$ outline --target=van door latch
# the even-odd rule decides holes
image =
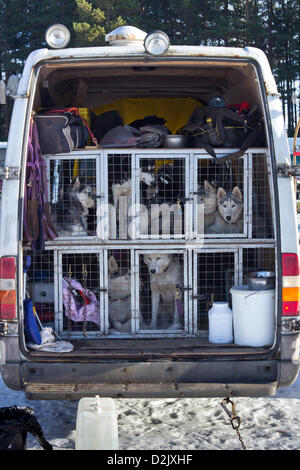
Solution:
[[[296,332],[300,331],[300,320],[283,320],[282,323],[282,327],[283,331],[288,332]]]
[[[277,167],[277,170],[278,176],[285,177],[289,177],[300,176],[300,165],[291,165],[286,164],[282,165],[278,165]]]
[[[7,180],[14,179],[19,179],[19,168],[17,167],[0,167],[0,178],[3,178]]]

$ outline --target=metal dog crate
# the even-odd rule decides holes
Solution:
[[[213,301],[226,301],[231,308],[231,300],[230,289],[236,285],[247,285],[247,274],[254,271],[275,271],[275,256],[276,252],[275,247],[267,245],[244,245],[237,248],[232,247],[224,248],[204,248],[200,250],[194,250],[193,255],[193,301],[194,323],[194,331],[201,336],[208,336],[208,311]]]
[[[139,326],[142,334],[158,337],[165,336],[190,335],[193,333],[192,322],[192,311],[189,305],[189,293],[191,289],[189,285],[190,277],[188,274],[189,265],[188,256],[188,250],[171,250],[163,249],[155,250],[136,250],[135,255],[135,263],[138,275],[137,277],[138,281],[136,293],[136,307],[140,312],[144,321],[144,326]],[[168,257],[168,263],[178,264],[180,281],[174,285],[174,294],[170,302],[165,303],[161,296],[159,303],[157,325],[155,329],[148,329],[152,318],[152,288],[154,291],[154,284],[151,288],[151,272],[150,265],[147,264],[147,259],[151,259],[154,257],[159,265],[161,257]],[[168,280],[164,278],[164,269],[157,276],[160,288],[164,290],[168,288]],[[178,311],[179,326],[174,328],[173,322],[176,308]]]
[[[134,244],[136,240],[158,242],[166,240],[176,244],[179,240],[203,239],[205,231],[205,239],[252,238],[265,240],[273,238],[273,223],[272,202],[270,194],[271,174],[269,164],[269,157],[265,149],[256,149],[246,152],[240,160],[218,163],[204,151],[188,149],[159,151],[141,149],[132,151],[111,150],[107,151],[95,150],[87,152],[77,151],[71,155],[47,156],[49,192],[51,199],[51,212],[55,220],[58,210],[61,218],[71,222],[77,216],[76,207],[70,215],[68,211],[68,201],[64,202],[64,196],[74,185],[77,175],[81,184],[81,192],[86,186],[92,193],[94,207],[88,208],[83,218],[87,228],[87,235],[74,233],[69,236],[60,236],[59,239],[69,239],[80,244],[89,236],[103,242],[121,243],[127,241]],[[211,225],[207,231],[205,226],[210,217],[214,218],[218,212],[217,197],[219,187],[230,196],[235,187],[239,189],[242,199],[240,203],[241,213],[238,219],[242,221],[240,232],[231,228],[235,226],[222,221],[213,231]],[[203,197],[206,181],[214,188],[215,206],[211,214],[207,216],[205,201]],[[151,186],[140,179],[143,172],[149,176],[151,172],[154,179]],[[224,150],[218,149],[216,153],[218,157],[224,155]],[[120,196],[114,200],[114,189]]]
[[[50,199],[54,215],[57,202],[63,200],[63,193],[79,178],[82,186],[92,188],[95,203],[85,216],[88,229],[88,235],[61,237],[46,243],[46,249],[39,254],[25,250],[24,255],[31,254],[32,260],[27,275],[27,289],[35,302],[37,311],[44,323],[52,325],[61,337],[75,339],[161,338],[208,337],[208,310],[212,300],[230,300],[230,287],[246,283],[245,273],[257,270],[275,270],[275,245],[273,237],[272,186],[269,158],[266,149],[250,149],[240,160],[218,163],[202,149],[129,149],[75,151],[69,154],[46,156]],[[205,181],[213,188],[216,203],[218,188],[222,187],[228,194],[237,186],[242,195],[242,229],[240,233],[205,233]],[[179,263],[181,278],[174,295],[173,307],[169,303],[168,310],[161,311],[155,328],[151,327],[152,301],[149,266],[145,263],[145,255],[169,255]],[[116,209],[112,187],[128,180],[128,195],[131,208],[128,212],[128,202],[120,198]],[[72,290],[71,280],[80,284],[81,293],[73,292],[78,315],[76,319],[67,313],[72,310],[68,297]],[[174,329],[172,323],[176,299],[180,312],[180,327]],[[140,179],[144,169],[154,176],[155,184],[150,186]],[[231,149],[216,149],[217,156],[232,153]],[[86,309],[85,290],[93,293]],[[167,218],[163,220],[161,206],[165,207]],[[158,189],[159,179],[166,186]]]
[[[97,154],[89,154],[78,151],[71,154],[51,156],[46,156],[47,168],[48,191],[51,204],[51,214],[55,226],[58,232],[59,239],[71,239],[73,244],[74,238],[79,239],[96,236],[96,217],[99,200],[95,195],[100,194],[100,163]],[[79,199],[75,199],[75,196],[82,197],[84,196],[89,204],[81,206]],[[85,210],[84,216],[82,213],[83,206]],[[92,203],[93,207],[89,207]]]
[[[168,338],[199,336],[208,337],[208,312],[212,301],[226,301],[231,305],[230,289],[235,285],[247,285],[246,274],[258,270],[275,271],[276,250],[269,244],[243,244],[237,248],[232,245],[225,248],[205,246],[201,249],[185,248],[168,249],[165,245],[159,248],[147,249],[129,248],[125,246],[109,248],[46,250],[40,253],[26,251],[25,256],[31,255],[31,264],[27,274],[27,291],[34,301],[38,315],[44,324],[51,324],[60,336],[66,338]],[[161,300],[156,328],[150,328],[152,316],[152,303],[150,273],[147,257],[160,257],[170,255],[172,262],[178,262],[180,277],[173,300],[166,306]],[[172,323],[175,310],[175,301],[179,307],[180,328],[174,329]],[[165,289],[163,273],[159,280],[161,289]]]
[[[55,274],[55,308],[56,312],[55,323],[55,327],[59,334],[64,337],[97,337],[106,333],[106,327],[103,291],[104,293],[103,266],[104,258],[102,249],[88,249],[84,250],[80,249],[64,250],[59,250],[55,252],[54,264]]]
[[[193,163],[193,187],[192,192],[194,195],[194,230],[193,239],[203,235],[203,224],[199,218],[198,205],[200,200],[204,206],[204,232],[206,238],[242,238],[247,237],[248,209],[248,154],[245,155],[237,161],[225,162],[217,164],[215,160],[211,157],[208,158],[206,152],[194,154]],[[230,196],[226,204],[230,204],[233,189],[238,187],[242,198],[240,204],[242,212],[239,218],[242,221],[240,229],[237,233],[230,229],[235,226],[225,222],[220,216],[221,223],[214,229],[214,223],[211,225],[208,221],[208,228],[206,223],[210,217],[214,216],[218,209],[218,189],[223,190],[226,196]],[[208,205],[210,196],[204,188],[208,182],[214,190],[215,204],[212,208],[208,207],[208,214],[206,214],[206,206]],[[231,210],[233,216],[238,206],[236,203]],[[201,196],[204,190],[206,199],[202,201]],[[218,157],[225,153],[217,152]],[[211,229],[211,233],[207,232]]]
[[[239,250],[231,248],[225,249],[218,248],[208,249],[194,250],[193,263],[193,287],[194,331],[201,335],[208,335],[208,311],[213,301],[230,301],[230,295],[229,291],[232,286],[238,285],[240,268],[239,261]]]
[[[131,152],[105,151],[101,154],[102,170],[102,187],[104,196],[101,200],[101,215],[104,222],[98,232],[101,239],[106,240],[173,239],[171,240],[190,238],[189,229],[186,225],[185,206],[189,196],[190,178],[190,170],[189,166],[190,156],[188,152],[156,153],[143,150]]]
[[[62,337],[79,338],[83,336],[88,338],[99,337],[113,338],[126,337],[143,337],[176,336],[191,332],[191,311],[188,307],[188,271],[187,258],[188,254],[186,250],[144,250],[128,249],[122,248],[86,250],[55,250],[54,263],[55,290],[57,294],[55,298],[55,328]],[[161,254],[162,252],[176,258],[180,263],[182,285],[178,285],[178,300],[181,306],[181,319],[182,327],[178,330],[170,329],[170,322],[174,312],[175,296],[172,304],[167,311],[160,311],[157,329],[150,329],[151,311],[151,292],[149,271],[144,262],[144,256],[154,254]]]

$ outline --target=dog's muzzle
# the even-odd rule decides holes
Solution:
[[[88,197],[94,200],[98,199],[96,198],[101,198],[101,196],[98,196],[94,193],[89,192],[88,194],[87,192]]]

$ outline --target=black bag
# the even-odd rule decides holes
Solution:
[[[104,135],[112,129],[119,126],[123,126],[123,121],[117,110],[110,110],[112,111],[107,111],[98,116],[92,112],[90,113],[91,117],[91,129],[93,133],[96,137],[99,143],[104,136]]]
[[[34,415],[34,411],[29,407],[20,407],[12,406],[10,407],[0,408],[0,450],[26,450],[26,445],[27,433],[30,432],[39,442],[43,449],[48,451],[53,449],[52,445],[45,439],[42,429],[37,419]]]
[[[97,146],[97,140],[91,132],[86,122],[79,114],[77,108],[67,108],[60,110],[58,109],[54,110],[44,109],[35,116],[38,131],[40,147],[43,154],[69,153],[75,148],[85,148],[89,134],[93,143]]]
[[[260,146],[264,145],[262,134],[262,121],[257,104],[247,113],[239,114],[228,108],[214,107],[197,107],[190,117],[187,125],[180,129],[177,133],[192,136],[193,147],[202,147],[219,162],[240,158],[250,146]],[[239,150],[229,155],[222,157],[217,157],[213,147],[222,147],[227,148],[238,147]]]

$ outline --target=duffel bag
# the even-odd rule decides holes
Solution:
[[[87,142],[88,136],[90,135],[92,143],[97,146],[97,141],[92,133],[83,117],[79,115],[78,108],[66,108],[62,109],[45,109],[36,114],[35,119],[38,131],[41,150],[43,154],[69,153],[75,148],[84,148]]]
[[[196,107],[189,119],[189,123],[177,132],[178,133],[193,136],[193,146],[203,148],[219,162],[234,159],[241,157],[250,146],[259,146],[264,145],[262,134],[262,121],[258,107],[259,106],[255,106],[248,111],[239,113],[228,108],[222,107],[206,106],[208,107]],[[217,158],[213,147],[235,148],[236,146],[239,150],[221,158]]]

